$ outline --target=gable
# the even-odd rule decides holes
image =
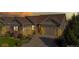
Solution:
[[[32,23],[25,17],[17,17],[17,20],[24,26],[28,25],[32,25]]]
[[[24,17],[2,17],[2,20],[5,25],[16,25],[20,26],[21,25],[25,26],[30,24],[31,26],[31,23]]]
[[[16,21],[18,20],[13,17],[2,17],[3,23],[6,25],[20,25],[20,22],[18,21]]]
[[[66,21],[66,19],[65,14],[56,14],[52,15],[45,15],[48,17],[42,21],[41,24],[48,24],[53,25],[59,27],[60,26],[64,26]]]
[[[44,19],[48,17],[43,15],[41,16],[29,16],[27,17],[31,22],[35,24],[39,24],[44,20],[46,20]]]
[[[52,19],[48,17],[47,19],[42,22],[41,21],[41,25],[48,25],[55,26],[59,26],[60,24],[53,19]]]
[[[20,26],[21,25],[19,21],[15,20],[14,20],[10,23],[11,25]]]

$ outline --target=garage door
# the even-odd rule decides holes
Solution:
[[[48,25],[44,25],[43,27],[43,31],[46,32],[42,35],[48,35],[55,36],[56,34],[56,27],[55,27],[51,25],[50,26]]]

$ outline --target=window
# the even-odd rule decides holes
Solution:
[[[14,26],[14,31],[18,31],[18,26]]]
[[[35,26],[33,24],[32,26],[32,30],[35,30]]]

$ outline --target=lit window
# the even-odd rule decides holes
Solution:
[[[14,31],[18,31],[18,26],[14,26]]]
[[[32,30],[35,30],[35,26],[33,24],[32,26]]]

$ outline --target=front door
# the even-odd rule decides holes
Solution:
[[[43,30],[43,26],[42,26],[39,24],[37,24],[36,29],[36,33],[41,35],[45,32]]]

